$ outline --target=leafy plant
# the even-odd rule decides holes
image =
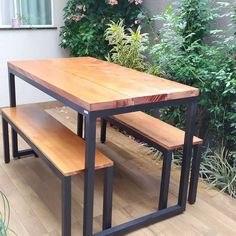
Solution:
[[[183,36],[185,43],[184,41],[184,46],[187,47],[193,43],[197,41],[199,42],[197,43],[203,43],[203,40],[205,36],[209,33],[210,28],[210,24],[215,17],[214,11],[210,10],[209,5],[210,1],[208,0],[182,0],[184,1],[180,1],[179,8],[178,17],[179,33]]]
[[[200,173],[202,178],[206,179],[209,184],[210,187],[215,187],[221,189],[222,192],[227,192],[231,196],[235,198],[236,198],[236,162],[232,163],[230,163],[230,152],[223,148],[214,151],[209,148],[208,148],[206,152],[204,153],[200,169]]]
[[[141,33],[141,27],[139,26],[135,32],[131,28],[125,29],[123,20],[117,23],[111,22],[113,23],[109,24],[105,34],[106,39],[112,47],[108,56],[107,60],[126,67],[136,69],[140,71],[144,71],[146,69],[147,65],[144,59],[143,53],[145,52],[148,39],[147,34]]]
[[[0,235],[3,236],[13,235],[17,235],[14,231],[9,228],[10,216],[10,207],[9,202],[5,194],[1,191],[0,192],[0,202],[3,204],[1,204],[3,207],[3,214],[0,210]]]
[[[164,14],[155,18],[164,22],[163,27],[161,30],[159,42],[153,46],[151,53],[153,57],[155,68],[151,70],[154,73],[176,81],[197,87],[201,90],[201,96],[199,101],[198,120],[198,134],[216,146],[224,137],[224,145],[231,150],[235,149],[236,138],[235,133],[235,117],[234,113],[235,109],[233,102],[235,101],[236,77],[236,62],[233,57],[234,51],[234,47],[229,44],[226,37],[224,44],[220,41],[222,30],[214,29],[209,28],[209,23],[214,19],[225,16],[218,12],[222,7],[222,3],[215,9],[211,8],[207,5],[205,0],[196,1],[192,0],[183,0],[180,8],[175,11],[169,6]],[[181,108],[175,109],[169,108],[162,111],[162,117],[180,126],[184,123],[183,119],[185,110]],[[215,39],[210,45],[205,42],[204,37],[213,35]],[[189,8],[190,4],[192,9],[198,9],[198,12],[204,12],[201,14],[191,14]],[[200,27],[197,22],[202,22]],[[200,17],[205,17],[203,21]]]
[[[121,18],[128,27],[137,28],[139,21],[137,21],[137,17],[140,11],[140,4],[143,2],[140,0],[108,0],[110,1],[104,0],[97,1],[95,0],[69,0],[64,10],[64,20],[65,26],[61,27],[61,31],[60,35],[62,39],[60,46],[70,51],[71,56],[80,56],[87,55],[100,58],[104,58],[108,53],[110,49],[109,45],[105,39],[104,34],[108,23],[112,21],[117,21]]]

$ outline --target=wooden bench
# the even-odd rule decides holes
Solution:
[[[159,205],[159,209],[163,209],[167,207],[169,184],[170,172],[171,168],[172,152],[177,149],[183,147],[184,145],[185,132],[156,118],[153,117],[143,112],[134,112],[132,113],[127,113],[106,118],[102,120],[101,127],[101,142],[104,143],[106,139],[106,125],[107,121],[128,133],[138,139],[157,149],[162,152],[164,156],[163,161],[162,175],[160,192]],[[194,151],[193,158],[191,176],[189,193],[188,200],[190,204],[194,204],[196,200],[196,196],[198,179],[200,163],[200,152],[202,140],[194,136],[193,141]]]
[[[71,236],[71,176],[76,175],[85,171],[85,141],[79,137],[44,111],[40,109],[31,107],[18,107],[16,108],[7,108],[2,110],[3,139],[4,143],[4,157],[5,163],[9,163],[10,161],[8,124],[28,143],[36,154],[43,159],[62,181],[62,236]],[[111,227],[112,191],[112,174],[113,162],[100,152],[96,150],[95,165],[95,169],[104,169],[105,171],[103,207],[103,229]]]

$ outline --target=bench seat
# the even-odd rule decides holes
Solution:
[[[18,107],[14,108],[8,108],[2,109],[2,114],[20,130],[24,133],[24,134],[57,169],[65,176],[69,176],[77,174],[85,170],[85,141],[63,125],[43,110],[38,108],[32,107]],[[98,169],[105,168],[113,165],[112,161],[96,149],[95,168]]]
[[[185,132],[156,118],[153,117],[143,112],[133,112],[131,113],[127,113],[119,115],[112,116],[112,120],[113,119],[147,138],[158,144],[168,150],[174,150],[178,148],[183,147],[184,141]],[[193,145],[201,144],[202,140],[199,138],[194,136],[193,141]]]
[[[131,112],[133,113],[128,113],[117,115],[110,117],[105,117],[101,122],[101,133],[100,139],[103,144],[106,140],[106,127],[107,121],[121,129],[125,131],[129,134],[155,148],[163,153],[163,161],[161,182],[159,202],[159,209],[164,209],[167,207],[169,183],[172,157],[173,151],[184,146],[185,132],[156,118],[153,117],[143,112]],[[193,139],[193,156],[192,154],[188,157],[187,162],[192,158],[192,163],[190,183],[189,191],[188,200],[190,204],[194,204],[196,200],[197,188],[198,180],[201,158],[201,152],[203,140],[199,138],[194,136]]]

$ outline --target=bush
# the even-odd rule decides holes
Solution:
[[[155,64],[154,72],[169,79],[193,86],[198,87],[201,91],[201,96],[199,101],[198,120],[198,134],[211,142],[213,146],[220,142],[224,139],[224,145],[231,150],[235,149],[236,138],[235,133],[235,125],[236,121],[235,112],[236,75],[236,62],[233,57],[235,48],[231,46],[228,37],[222,44],[222,30],[212,30],[209,25],[213,19],[221,16],[215,12],[221,8],[214,9],[206,8],[205,0],[198,1],[190,0],[185,0],[181,6],[174,12],[170,6],[162,16],[156,18],[165,22],[161,30],[159,42],[153,46],[151,53]],[[185,122],[182,119],[184,110],[182,108],[174,109],[170,108],[165,111],[163,116],[176,123],[180,126]],[[213,35],[215,40],[209,46],[205,41],[203,37]],[[205,8],[200,10],[198,14],[191,14],[189,7],[189,3],[193,9]],[[205,16],[204,20],[200,19]],[[204,14],[200,14],[203,10]]]
[[[137,30],[133,31],[130,27],[126,31],[122,20],[116,24],[116,23],[112,22],[107,29],[105,35],[107,40],[112,47],[108,56],[107,60],[126,67],[136,69],[140,71],[144,71],[146,69],[147,65],[144,59],[144,53],[147,47],[146,46],[148,39],[146,34],[141,34],[141,29],[140,25]]]
[[[214,151],[208,148],[204,155],[203,156],[201,165],[200,169],[200,173],[202,178],[206,179],[209,184],[210,187],[215,187],[220,188],[222,192],[226,192],[231,196],[235,198],[236,198],[236,162],[232,163],[231,162],[231,157],[230,153],[223,148],[219,148]]]
[[[68,0],[67,5],[64,10],[64,20],[65,26],[61,27],[61,31],[60,35],[62,39],[60,46],[65,49],[69,50],[71,56],[82,56],[87,55],[100,58],[104,58],[107,54],[110,49],[107,42],[105,41],[104,34],[107,25],[111,20],[116,21],[123,19],[125,24],[129,27],[135,28],[138,26],[134,23],[138,23],[137,19],[140,9],[141,0],[98,0],[100,1],[92,0]]]

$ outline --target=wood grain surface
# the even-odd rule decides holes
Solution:
[[[120,66],[115,64],[89,57],[81,57],[77,58],[69,58],[45,60],[25,61],[14,61],[8,62],[8,67],[12,69],[31,80],[58,94],[90,111],[121,107],[155,102],[190,97],[194,97],[199,95],[199,90],[195,88],[172,81]]]
[[[85,144],[84,140],[79,137],[47,113],[39,108],[31,107],[18,107],[16,108],[6,108],[1,111],[26,135],[26,136],[44,155],[49,161],[53,163],[60,172],[66,176],[74,175],[85,170]],[[113,165],[113,162],[100,152],[96,150],[95,164],[95,168],[99,169]]]
[[[134,112],[132,113],[127,113],[113,116],[112,118],[141,134],[154,142],[159,144],[161,146],[169,150],[173,150],[177,148],[183,147],[184,143],[184,140],[185,132],[179,129],[160,120],[144,113],[145,112]],[[193,144],[198,144],[202,143],[202,140],[194,136],[193,140]]]

